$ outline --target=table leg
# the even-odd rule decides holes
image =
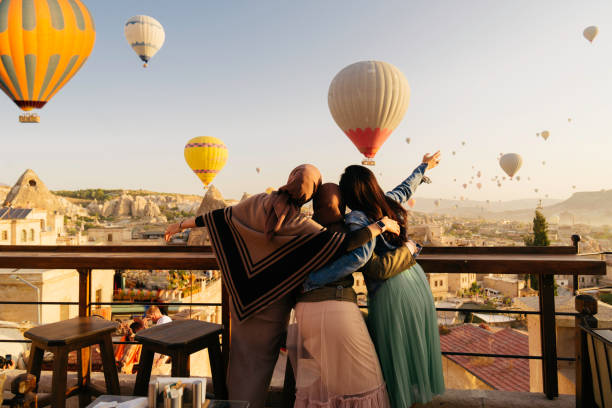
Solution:
[[[103,341],[99,344],[100,346],[102,360],[106,386],[106,393],[113,395],[120,395],[120,391],[117,367],[115,362],[112,344],[112,340],[110,334],[104,335]]]
[[[218,342],[213,342],[208,346],[208,351],[211,368],[212,377],[214,394],[215,394],[215,399],[227,399],[226,372],[223,356]]]
[[[136,396],[148,396],[148,385],[150,380],[154,356],[154,352],[147,348],[146,345],[143,345],[139,365],[136,381],[133,394]]]
[[[179,351],[171,355],[172,361],[172,368],[171,375],[174,377],[190,377],[189,366],[189,361],[190,355]]]
[[[79,399],[79,404],[82,408],[92,401],[87,388],[90,383],[91,367],[91,347],[85,347],[75,351],[77,352],[78,374],[78,387],[80,388]],[[77,269],[79,276],[79,316],[86,317],[91,315],[91,268]]]
[[[59,348],[54,351],[53,371],[52,378],[52,408],[65,408],[66,403],[67,371],[68,354],[66,349]]]
[[[44,354],[44,350],[38,346],[36,342],[32,342],[27,366],[27,372],[35,376],[36,378],[36,389],[38,389]]]

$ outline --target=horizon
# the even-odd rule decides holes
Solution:
[[[434,184],[420,187],[415,196],[446,198],[464,195],[476,201],[554,197],[567,198],[575,192],[609,189],[609,141],[612,80],[608,67],[612,65],[612,26],[600,17],[612,13],[612,3],[602,0],[581,4],[569,1],[493,3],[482,0],[461,4],[445,1],[433,3],[422,0],[407,4],[390,1],[372,4],[365,1],[297,4],[273,2],[250,4],[211,4],[188,0],[179,9],[159,0],[123,3],[120,7],[84,0],[96,23],[97,37],[92,55],[78,74],[39,112],[42,122],[34,125],[17,124],[18,108],[6,97],[0,98],[0,118],[4,126],[0,180],[9,185],[29,166],[42,175],[51,190],[114,188],[205,195],[200,182],[183,160],[184,142],[198,135],[218,136],[229,148],[229,161],[213,183],[227,197],[239,197],[245,191],[254,193],[282,185],[291,169],[304,161],[318,165],[326,181],[336,181],[345,166],[361,162],[361,155],[333,121],[327,105],[327,91],[333,76],[345,66],[365,58],[391,62],[404,73],[411,88],[411,100],[405,117],[380,150],[373,170],[384,189],[390,189],[410,174],[424,153],[443,150],[441,165],[428,173]],[[123,37],[123,23],[135,14],[148,14],[159,20],[166,30],[166,43],[145,70]],[[504,182],[501,189],[490,178],[504,176],[496,160],[499,151],[521,153],[525,162],[518,174],[533,181]],[[479,169],[484,173],[482,190],[461,188]],[[592,44],[582,37],[583,28],[598,24],[601,32]],[[386,21],[385,30],[353,23],[365,20]],[[551,134],[547,141],[534,135],[546,128]]]

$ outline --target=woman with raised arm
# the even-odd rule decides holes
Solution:
[[[172,235],[186,228],[206,226],[221,270],[224,284],[230,295],[231,326],[232,330],[228,379],[229,399],[249,401],[252,408],[263,408],[273,371],[286,330],[293,301],[292,291],[302,284],[306,275],[384,232],[399,234],[399,225],[388,217],[381,217],[380,222],[371,223],[366,228],[347,234],[330,232],[314,221],[300,213],[300,207],[310,200],[321,184],[321,175],[316,167],[308,164],[299,166],[292,171],[286,184],[271,194],[261,193],[233,206],[218,210],[168,226],[165,237],[168,241]]]
[[[422,268],[416,263],[401,273],[388,279],[377,279],[366,275],[365,279],[368,290],[368,325],[380,362],[392,408],[409,407],[416,403],[426,403],[436,395],[444,392],[444,381],[442,369],[437,316],[431,290]],[[433,155],[425,155],[422,164],[415,169],[411,176],[386,195],[381,189],[373,173],[363,166],[348,166],[340,179],[340,188],[345,204],[353,210],[346,217],[346,223],[352,231],[384,215],[399,222],[402,230],[399,236],[382,235],[339,259],[336,264],[352,255],[355,263],[345,268],[333,268],[329,266],[310,274],[303,288],[308,291],[346,276],[346,270],[355,270],[359,260],[367,257],[373,252],[380,255],[407,244],[406,229],[407,212],[402,206],[412,195],[418,185],[423,181],[425,170],[434,168],[440,161],[440,152]]]

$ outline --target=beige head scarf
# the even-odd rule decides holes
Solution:
[[[321,184],[322,180],[321,174],[315,166],[308,164],[304,164],[297,167],[290,173],[287,183],[271,194],[271,210],[267,215],[265,227],[265,232],[267,239],[271,239],[281,228],[284,222],[291,220],[299,214],[300,207],[311,199]]]

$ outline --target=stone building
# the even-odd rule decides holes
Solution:
[[[132,231],[130,228],[122,227],[98,227],[96,228],[91,228],[87,230],[88,244],[99,243],[105,245],[121,245],[132,239]]]
[[[497,293],[502,296],[512,298],[520,296],[520,292],[525,286],[525,281],[514,278],[505,277],[485,276],[483,279],[483,286],[485,291],[489,290],[489,292]]]
[[[448,276],[448,292],[455,296],[460,296],[464,291],[469,290],[474,282],[476,282],[476,274],[468,273],[449,273]]]
[[[9,301],[78,302],[78,272],[74,270],[56,269],[35,270],[31,269],[0,269],[0,297],[4,300]],[[46,324],[78,316],[78,305],[3,305],[0,309],[0,320],[16,322],[29,321],[37,323],[38,308],[40,307],[41,323]],[[92,301],[101,302],[111,302],[113,295],[113,271],[105,270],[93,270],[92,275]],[[39,288],[40,298],[38,300],[36,290],[18,278],[19,277]]]
[[[448,277],[449,274],[445,273],[427,273],[426,275],[435,301],[443,300],[450,296],[449,290]]]
[[[58,237],[64,235],[64,220],[63,216],[55,213],[51,214],[43,210],[34,210],[30,208],[22,208],[0,207],[0,245],[55,245]]]

